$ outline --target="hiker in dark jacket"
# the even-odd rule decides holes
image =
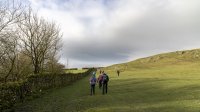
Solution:
[[[99,84],[99,89],[101,89],[102,85],[103,78],[103,74],[101,72],[100,74],[97,81]]]
[[[96,79],[96,75],[95,77],[96,72],[93,72],[93,73],[89,80],[90,82],[91,89],[90,90],[90,95],[95,95],[95,89]]]
[[[102,83],[103,85],[103,89],[102,94],[106,94],[105,93],[107,94],[108,86],[109,77],[106,73],[105,74],[103,70],[103,79]]]

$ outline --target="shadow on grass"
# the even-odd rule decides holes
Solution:
[[[70,87],[57,90],[57,92],[53,93],[47,97],[44,96],[44,101],[39,99],[34,102],[39,104],[30,105],[32,104],[22,106],[21,110],[28,112],[55,112],[53,111],[62,112],[74,112],[78,111],[83,112],[81,111],[90,112],[102,112],[100,111],[109,112],[158,112],[198,112],[200,108],[199,105],[198,99],[200,99],[200,83],[194,83],[192,79],[190,84],[183,83],[188,81],[184,79],[180,80],[174,79],[149,78],[134,78],[123,80],[122,79],[118,80],[111,80],[109,83],[109,90],[107,95],[101,95],[101,91],[97,89],[95,96],[90,96],[87,94],[89,91],[89,85],[85,82],[89,80],[87,78],[79,82],[73,86],[68,86]]]
[[[198,106],[199,102],[196,101],[200,98],[200,83],[196,83],[184,84],[184,80],[169,79],[149,78],[136,78],[134,79],[120,80],[120,82],[116,80],[112,81],[112,85],[110,87],[110,93],[108,94],[113,94],[118,100],[122,104],[121,106],[126,105],[126,104],[130,106],[132,110],[140,112],[146,111],[144,112],[168,111],[172,112],[181,111],[181,112],[186,111],[184,112],[193,111],[198,111],[200,110],[200,106]]]

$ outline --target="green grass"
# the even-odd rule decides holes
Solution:
[[[65,73],[82,73],[88,71],[84,69],[80,69],[78,70],[65,70]]]
[[[167,54],[163,54],[138,60],[124,64],[115,65],[105,68],[105,72],[107,72],[110,77],[109,90],[107,95],[102,95],[100,90],[97,87],[96,96],[89,96],[89,86],[88,82],[89,76],[69,86],[62,88],[51,90],[48,94],[44,95],[39,98],[25,103],[21,105],[16,107],[15,112],[27,112],[31,111],[36,112],[78,112],[76,111],[85,112],[199,112],[200,110],[200,59],[192,55],[197,52],[195,50],[191,51],[187,51],[182,54],[180,54],[177,52]],[[114,70],[119,69],[122,71],[119,78]]]

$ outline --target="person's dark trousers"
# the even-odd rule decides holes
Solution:
[[[102,94],[106,94],[105,93],[107,94],[107,88],[108,84],[109,83],[105,82],[103,84],[103,90]]]
[[[91,94],[89,95],[95,95],[95,85],[91,85]]]
[[[102,85],[102,81],[99,81],[99,89],[101,89]]]

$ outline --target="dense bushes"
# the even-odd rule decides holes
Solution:
[[[34,75],[30,76],[25,80],[22,81],[5,83],[0,85],[0,109],[2,110],[10,108],[15,104],[18,102],[23,102],[26,97],[27,99],[27,96],[31,96],[41,92],[44,90],[51,88],[57,87],[61,87],[69,84],[89,74],[91,74],[89,73],[95,69],[89,69],[89,70],[83,73],[78,73],[74,74],[70,73],[66,74],[46,74]]]

